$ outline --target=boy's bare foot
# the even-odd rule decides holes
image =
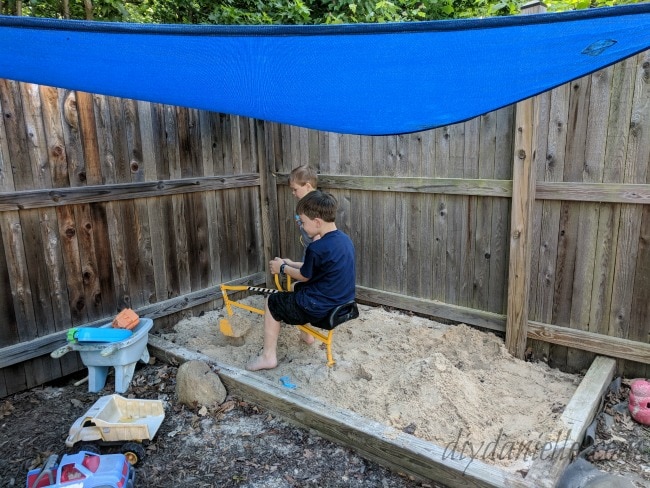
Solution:
[[[309,345],[313,344],[315,340],[313,336],[303,331],[300,332],[300,337],[302,341]]]
[[[272,369],[277,367],[277,360],[268,359],[263,356],[258,356],[246,365],[246,369],[250,371],[256,371],[266,369]]]

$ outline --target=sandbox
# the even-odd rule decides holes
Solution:
[[[300,343],[296,327],[287,326],[282,330],[279,346],[279,367],[273,370],[251,373],[243,369],[247,361],[258,353],[262,345],[262,316],[239,310],[234,320],[251,328],[238,344],[220,334],[217,324],[223,312],[217,311],[178,322],[173,333],[149,340],[155,355],[180,361],[201,358],[215,365],[228,389],[239,393],[248,400],[260,404],[301,425],[316,430],[325,437],[352,446],[367,457],[395,469],[452,486],[551,486],[578,448],[584,432],[613,373],[614,361],[599,357],[585,378],[556,371],[541,363],[528,363],[511,357],[497,336],[463,325],[445,325],[427,319],[374,307],[361,306],[361,316],[336,328],[334,343],[335,366],[328,369],[323,345]],[[254,296],[244,299],[254,306],[260,306],[262,297]],[[287,388],[287,376],[295,389]]]

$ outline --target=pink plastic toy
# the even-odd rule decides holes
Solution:
[[[642,424],[646,425],[650,425],[650,381],[643,379],[635,379],[630,383],[629,406],[629,410],[633,419]]]

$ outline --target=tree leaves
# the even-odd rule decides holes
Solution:
[[[528,0],[268,0],[224,0],[217,2],[210,0],[93,0],[92,5],[92,19],[102,21],[119,21],[140,23],[253,25],[272,24],[304,25],[311,24],[368,23],[401,22],[507,15],[516,15]],[[62,18],[64,8],[62,0],[31,0],[22,5],[22,15],[39,17]],[[637,2],[641,0],[547,0],[546,4],[549,11],[564,11]],[[83,2],[69,2],[70,18],[85,19],[88,15],[84,10]],[[0,13],[15,14],[16,2],[4,2],[4,11]]]

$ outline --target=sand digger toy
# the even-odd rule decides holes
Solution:
[[[331,350],[333,335],[335,327],[347,321],[358,317],[359,313],[355,300],[336,307],[323,319],[316,326],[309,324],[297,325],[298,329],[326,345],[327,357],[327,366],[332,367],[335,363]],[[228,317],[233,317],[233,307],[264,315],[265,310],[231,300],[228,296],[228,291],[253,291],[268,294],[277,293],[281,291],[291,291],[291,279],[287,275],[286,289],[282,287],[278,275],[274,275],[277,289],[273,289],[242,285],[220,285]],[[240,337],[244,334],[235,332],[229,318],[221,318],[220,323],[220,332],[228,337],[235,338]]]
[[[257,314],[264,315],[264,309],[257,308],[250,305],[235,301],[229,298],[228,291],[251,291],[266,294],[278,293],[280,291],[289,291],[291,288],[291,278],[287,277],[286,289],[282,287],[278,275],[275,275],[275,281],[277,289],[266,288],[253,286],[239,285],[228,285],[222,284],[220,287],[228,317],[234,317],[233,307],[239,308]],[[230,338],[238,338],[245,334],[247,329],[238,328],[234,328],[230,318],[222,318],[220,321],[220,330],[223,335]]]

